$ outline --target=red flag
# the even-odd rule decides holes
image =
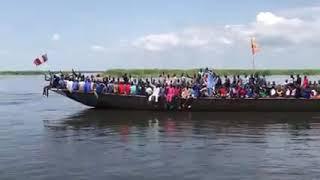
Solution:
[[[33,62],[36,66],[38,66],[44,63],[48,60],[47,54],[44,54],[36,58]]]

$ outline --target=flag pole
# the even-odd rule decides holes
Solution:
[[[253,53],[252,58],[252,66],[254,72],[255,70],[255,55]]]

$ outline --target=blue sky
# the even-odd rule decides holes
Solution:
[[[262,50],[256,57],[258,68],[315,68],[320,66],[320,62],[316,59],[320,42],[316,37],[320,37],[320,24],[320,3],[312,0],[285,0],[279,1],[275,0],[261,1],[243,0],[239,1],[229,0],[220,1],[216,0],[174,0],[143,0],[135,1],[131,0],[103,1],[99,0],[83,1],[70,0],[66,1],[60,0],[53,1],[37,0],[21,1],[13,0],[9,1],[2,1],[0,7],[0,59],[1,65],[0,70],[13,70],[60,69],[67,70],[73,68],[81,70],[102,70],[112,68],[190,68],[204,66],[223,68],[251,68],[251,58],[248,43],[251,36],[255,36]],[[35,57],[44,52],[48,53],[49,61],[46,65],[37,68],[33,66],[32,61]]]

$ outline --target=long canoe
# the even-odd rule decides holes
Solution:
[[[223,98],[216,98],[208,97],[186,100],[179,100],[169,104],[164,99],[160,99],[159,102],[149,102],[147,96],[128,95],[106,94],[102,94],[98,95],[94,93],[70,92],[67,90],[55,89],[51,89],[52,91],[88,106],[101,109],[111,109],[134,110],[161,111],[195,111],[193,112],[202,111],[208,112],[223,111],[273,111],[292,112],[299,111],[301,112],[306,111],[315,112],[320,111],[320,99],[286,98],[265,98],[253,99],[247,98],[243,99]]]

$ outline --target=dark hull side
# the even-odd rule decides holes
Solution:
[[[320,110],[320,100],[316,99],[306,99],[284,98],[276,98],[254,99],[228,99],[206,98],[200,98],[192,100],[187,101],[187,102],[183,100],[176,103],[168,104],[163,100],[161,100],[157,103],[148,101],[147,97],[143,96],[127,96],[121,95],[107,94],[97,95],[93,93],[86,94],[79,92],[75,92],[71,93],[66,90],[51,90],[53,91],[83,104],[91,107],[107,109],[141,110],[160,111],[205,111],[209,112],[220,111],[278,111],[289,112],[300,111],[298,112],[306,111],[315,112]],[[177,104],[183,104],[183,106],[177,106]]]

